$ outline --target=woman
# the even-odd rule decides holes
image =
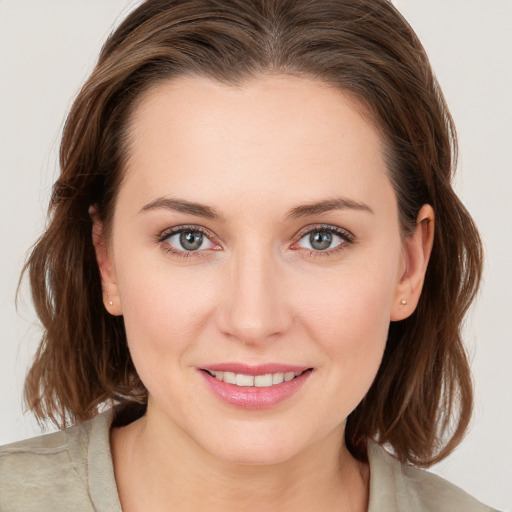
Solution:
[[[26,399],[36,415],[62,425],[79,424],[63,432],[3,448],[0,463],[0,506],[25,510],[254,510],[490,510],[450,484],[411,466],[425,467],[446,457],[461,440],[470,418],[472,395],[468,366],[460,337],[460,324],[477,288],[481,272],[481,246],[476,227],[449,185],[455,158],[455,131],[419,40],[398,13],[386,1],[152,1],[138,7],[108,39],[96,68],[76,100],[67,121],[61,148],[61,175],[53,190],[51,223],[27,262],[34,300],[46,332],[26,384]]]

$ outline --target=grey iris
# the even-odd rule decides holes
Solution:
[[[203,241],[203,235],[199,232],[194,232],[188,231],[180,233],[180,243],[182,247],[186,250],[190,251],[197,250],[201,245]]]
[[[309,237],[311,246],[312,247],[317,250],[324,250],[329,248],[332,242],[332,233],[325,231],[316,231],[311,233]]]

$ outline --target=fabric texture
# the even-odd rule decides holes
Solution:
[[[0,512],[122,512],[116,486],[110,448],[110,429],[113,419],[113,411],[108,411],[91,420],[62,431],[11,444],[0,448]],[[457,487],[437,476],[426,471],[402,465],[377,444],[369,443],[370,481],[370,498],[368,512],[490,512],[494,510],[482,504]]]

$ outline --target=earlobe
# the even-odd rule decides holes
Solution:
[[[92,239],[98,266],[101,278],[101,282],[103,293],[103,300],[105,307],[110,314],[117,316],[122,315],[122,311],[114,268],[109,248],[104,235],[103,225],[99,218],[96,206],[91,206],[88,211],[92,221]]]
[[[391,321],[395,321],[402,320],[410,316],[416,308],[420,297],[433,244],[435,218],[433,208],[429,205],[423,205],[418,215],[414,233],[404,241],[404,270],[400,278],[396,288],[391,311]]]

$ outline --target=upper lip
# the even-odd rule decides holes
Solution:
[[[268,363],[255,365],[251,365],[243,363],[231,362],[209,364],[199,368],[210,372],[217,371],[230,372],[253,376],[276,373],[299,372],[303,372],[311,368],[311,367],[300,365],[296,365],[277,363]]]

